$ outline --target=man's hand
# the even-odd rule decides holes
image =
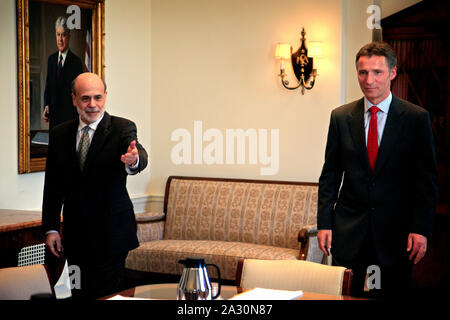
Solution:
[[[56,232],[54,232],[52,233],[47,234],[45,242],[46,246],[47,246],[52,254],[57,257],[60,258],[63,251],[60,234]]]
[[[319,247],[321,251],[323,251],[328,257],[329,255],[329,250],[331,249],[332,239],[332,231],[330,230],[319,230],[317,235]]]
[[[47,105],[44,110],[43,112],[43,116],[42,116],[44,121],[47,122],[49,122],[49,106]]]
[[[415,264],[417,264],[424,256],[426,252],[427,248],[427,239],[425,236],[418,234],[414,233],[410,233],[408,237],[407,247],[407,251],[409,252],[411,251],[409,258],[409,260],[412,260],[415,256],[414,263]]]
[[[138,150],[136,147],[136,142],[134,139],[130,144],[127,150],[127,153],[121,156],[121,161],[126,164],[126,165],[131,166],[135,165],[138,159]]]

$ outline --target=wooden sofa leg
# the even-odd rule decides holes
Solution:
[[[305,228],[304,228],[299,231],[298,237],[298,241],[301,243],[299,255],[299,260],[306,260],[307,258],[308,248],[309,250],[310,237],[318,235],[316,230],[311,231]]]

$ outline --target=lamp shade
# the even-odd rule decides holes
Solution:
[[[278,43],[276,48],[275,57],[278,59],[289,59],[291,56],[291,48],[289,44],[279,43]]]
[[[322,42],[320,41],[310,41],[308,44],[308,56],[313,57],[322,57],[323,55],[323,49]]]

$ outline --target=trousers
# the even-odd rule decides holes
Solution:
[[[353,276],[351,290],[351,295],[357,297],[380,299],[395,299],[401,296],[403,297],[407,296],[411,281],[412,268],[413,264],[408,258],[406,251],[406,239],[405,242],[405,255],[401,258],[399,263],[388,265],[382,264],[377,255],[376,250],[373,244],[371,231],[369,231],[357,256],[353,261],[347,262],[339,261],[339,258],[335,258],[338,254],[332,256],[332,265],[343,266],[353,270]]]
[[[69,266],[74,265],[78,266],[80,271],[80,278],[79,287],[72,288],[72,299],[97,299],[117,292],[120,288],[120,284],[125,262],[128,252],[123,252],[121,253],[109,256],[68,256],[67,258]]]

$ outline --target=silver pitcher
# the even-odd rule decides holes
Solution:
[[[188,257],[186,260],[177,261],[185,266],[177,288],[177,300],[210,300],[215,299],[220,295],[221,287],[220,270],[218,266],[214,264],[206,264],[203,258]],[[207,269],[206,266],[214,266],[217,270],[219,284],[217,292],[213,297],[212,288]]]

